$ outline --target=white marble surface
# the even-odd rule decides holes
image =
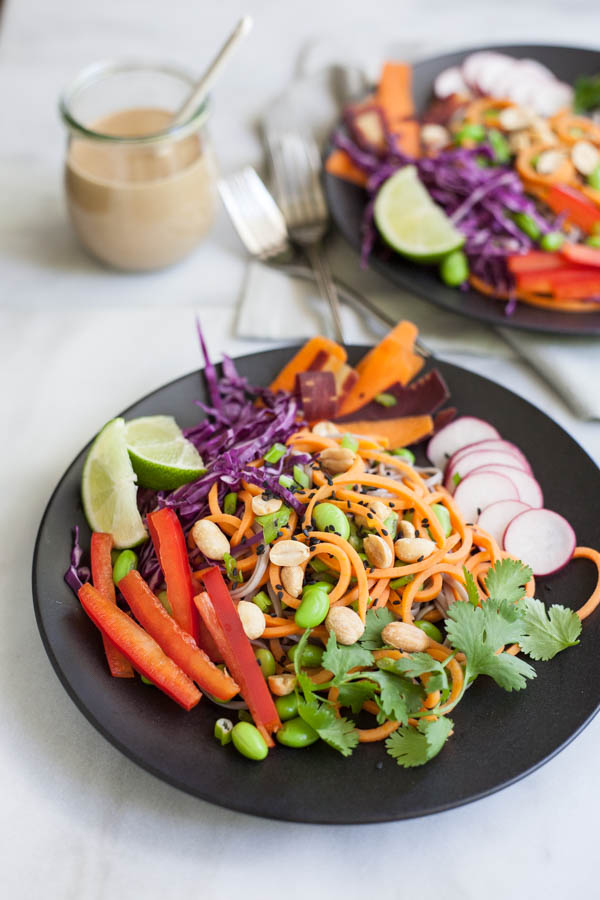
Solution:
[[[358,898],[375,889],[393,897],[452,898],[555,897],[585,889],[593,896],[600,783],[596,762],[600,723],[598,719],[563,753],[525,781],[474,805],[416,822],[363,827],[321,828],[261,821],[215,808],[164,785],[126,760],[91,728],[62,690],[43,651],[33,618],[29,574],[32,546],[43,506],[68,461],[106,419],[147,391],[198,365],[192,314],[199,312],[215,352],[247,353],[265,344],[234,340],[231,327],[247,263],[224,216],[199,252],[177,268],[151,276],[120,276],[97,266],[80,251],[67,226],[59,187],[63,141],[55,102],[62,85],[86,62],[108,56],[171,57],[197,67],[245,6],[237,0],[217,4],[151,0],[52,0],[7,0],[0,33],[0,99],[4,117],[0,145],[0,348],[3,418],[1,457],[3,514],[0,518],[0,797],[0,892],[5,897],[92,900],[136,896],[151,900],[183,896],[263,898],[273,892],[291,899],[304,896]],[[484,40],[549,41],[590,45],[597,39],[597,8],[595,2],[447,2],[323,0],[254,0],[255,33],[216,90],[213,132],[223,170],[262,159],[253,123],[291,75],[300,48],[320,38],[370,62],[408,43],[451,47]],[[478,334],[470,331],[470,347],[459,352],[455,341],[447,358],[498,380],[548,411],[600,461],[600,426],[575,420],[550,388],[502,345],[487,359],[472,353]],[[415,303],[415,317],[423,318],[424,334],[440,346],[444,335],[461,331],[455,319],[436,323]],[[357,273],[355,261],[342,246],[334,247],[336,260],[369,291],[386,291],[374,275]]]

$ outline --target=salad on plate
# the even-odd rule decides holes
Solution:
[[[500,52],[480,51],[467,55],[461,66],[441,71],[433,85],[433,100],[419,118],[412,99],[412,68],[405,63],[386,62],[374,94],[348,107],[326,163],[328,173],[365,187],[367,195],[362,228],[362,258],[365,265],[377,241],[413,262],[437,266],[442,282],[458,289],[470,287],[505,304],[509,316],[519,303],[550,309],[581,313],[598,311],[600,304],[600,77],[578,79],[574,87],[559,81],[547,67],[532,59],[516,59]]]
[[[259,762],[280,747],[303,749],[321,740],[346,758],[362,743],[384,742],[386,751],[404,768],[426,764],[455,736],[451,714],[477,676],[487,676],[505,691],[520,691],[537,675],[532,661],[547,660],[580,642],[583,620],[600,604],[600,583],[576,611],[537,600],[535,580],[583,556],[600,569],[600,553],[578,545],[570,524],[557,512],[544,508],[542,490],[525,455],[489,422],[457,414],[442,376],[435,368],[422,375],[424,361],[415,349],[416,327],[403,321],[354,367],[348,365],[344,348],[321,336],[306,342],[267,389],[249,384],[226,356],[219,376],[202,343],[209,403],[200,405],[206,417],[184,434],[168,414],[108,422],[93,442],[82,472],[82,500],[92,533],[89,547],[82,546],[77,529],[66,579],[100,633],[110,676],[132,680],[129,691],[160,690],[189,712],[201,701],[215,705],[214,739]]]

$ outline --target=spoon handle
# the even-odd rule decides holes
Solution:
[[[173,117],[173,125],[178,125],[189,119],[205,99],[225,65],[239,44],[251,30],[253,23],[251,16],[245,16],[238,23],[202,76],[187,99]]]

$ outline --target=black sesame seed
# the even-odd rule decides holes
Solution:
[[[276,586],[275,584],[275,590],[279,591],[283,590],[283,586],[281,584],[277,584]]]
[[[423,561],[424,557],[422,554],[417,560],[417,562],[419,562]]]
[[[370,512],[367,513],[367,517],[368,519],[372,519],[374,518],[374,514]]]
[[[383,536],[388,536],[389,534],[388,530],[387,530],[384,528],[382,528],[381,532]]]
[[[265,552],[265,547],[263,544],[259,544],[257,548],[257,554],[260,555]]]
[[[420,534],[420,533],[419,529],[415,529],[415,537],[418,538]]]
[[[281,601],[283,600],[284,595],[283,591],[279,590],[281,591],[277,591],[276,594],[278,600]]]
[[[422,525],[425,527],[429,526],[429,520],[426,518],[425,517],[422,521]]]
[[[401,601],[399,600],[393,600],[392,603],[392,605],[400,605],[401,603]]]
[[[481,508],[477,507],[477,513],[479,517],[481,514]]]

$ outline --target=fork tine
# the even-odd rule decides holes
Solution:
[[[288,242],[286,224],[282,214],[254,169],[246,168],[219,181],[219,190],[225,206],[242,241],[252,254],[265,258],[285,251]]]

